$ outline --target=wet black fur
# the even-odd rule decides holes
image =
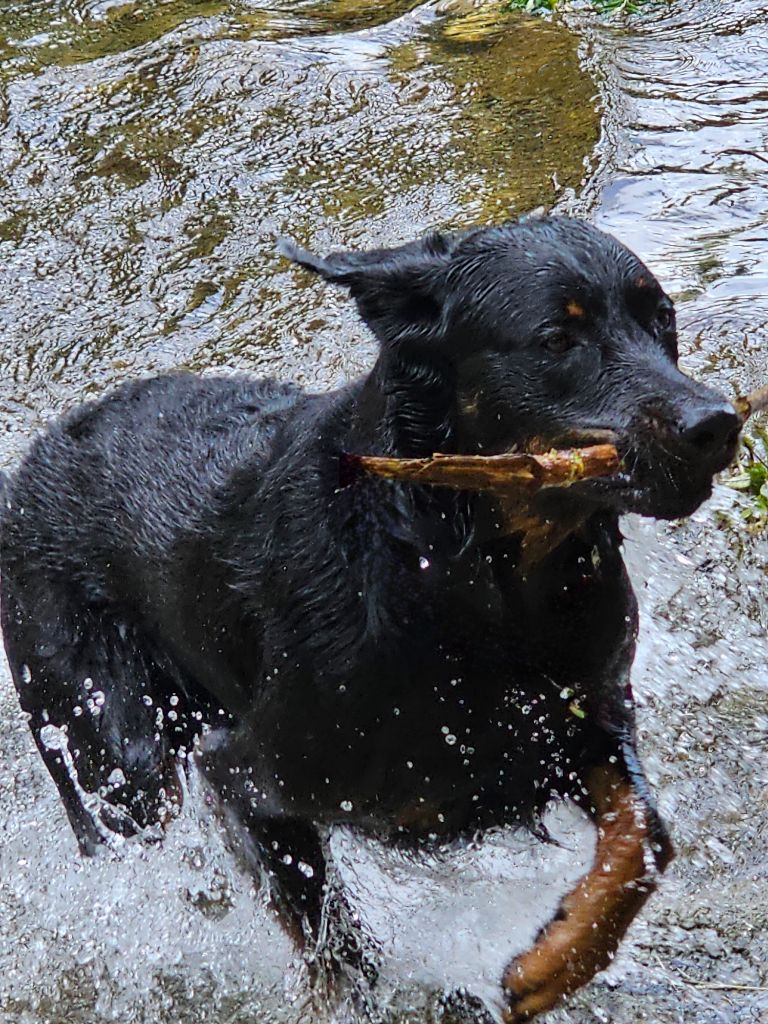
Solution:
[[[614,756],[639,787],[644,784],[634,750],[629,678],[636,633],[636,604],[621,558],[618,514],[626,509],[666,517],[689,513],[709,494],[712,476],[732,455],[739,424],[723,397],[677,370],[673,306],[648,270],[617,241],[581,222],[552,218],[423,239],[398,249],[317,258],[286,243],[286,254],[350,292],[382,348],[371,374],[337,391],[314,395],[270,380],[173,374],[129,383],[55,422],[34,444],[7,488],[2,536],[2,629],[22,706],[85,853],[114,830],[130,833],[153,824],[175,789],[174,758],[203,733],[205,768],[255,856],[271,875],[277,901],[298,927],[318,930],[326,868],[319,828],[344,821],[411,843],[450,838],[501,823],[531,822],[555,793],[580,798],[584,770]],[[606,429],[616,432],[627,471],[609,482],[587,483],[550,498],[546,513],[585,519],[584,525],[541,562],[522,567],[519,537],[503,535],[493,503],[481,496],[339,474],[344,453],[425,456],[435,451],[496,453],[536,438],[554,441]]]

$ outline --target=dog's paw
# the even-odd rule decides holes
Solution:
[[[575,920],[572,916],[552,923],[533,948],[516,959],[506,970],[503,981],[507,1005],[504,1016],[505,1024],[520,1024],[550,1009],[610,964],[619,936],[602,936],[596,942],[595,923],[589,920]]]
[[[373,1007],[373,994],[379,977],[381,950],[375,939],[364,926],[349,903],[343,890],[331,883],[327,888],[319,928],[316,933],[309,929],[303,937],[304,956],[309,972],[311,985],[320,1002],[339,1003],[340,999],[347,998],[365,1014]]]

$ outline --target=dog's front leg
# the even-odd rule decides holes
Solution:
[[[672,847],[651,803],[644,798],[645,785],[638,765],[625,762],[626,771],[621,773],[616,765],[605,765],[591,770],[585,781],[597,830],[597,842],[593,866],[564,899],[554,920],[542,930],[532,948],[514,960],[505,971],[503,982],[507,1004],[505,1024],[517,1024],[553,1007],[561,998],[573,992],[609,964],[626,930],[657,884],[658,877],[673,857]]]

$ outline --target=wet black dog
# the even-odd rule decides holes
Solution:
[[[641,794],[644,786],[633,748],[633,714],[627,686],[636,633],[636,605],[620,555],[619,513],[630,511],[666,518],[689,514],[710,494],[712,478],[734,455],[740,422],[726,399],[679,372],[673,306],[649,271],[617,241],[582,222],[551,218],[427,238],[397,249],[333,254],[324,260],[285,245],[293,260],[350,291],[382,349],[371,374],[337,391],[317,396],[274,381],[175,374],[128,384],[56,422],[34,445],[7,489],[2,535],[2,628],[19,697],[84,853],[115,831],[129,834],[156,823],[177,788],[175,761],[208,725],[206,768],[271,878],[277,902],[297,933],[318,930],[326,876],[321,826],[342,821],[410,842],[443,840],[502,823],[531,823],[554,794],[583,798],[590,769],[610,763]],[[422,456],[436,451],[492,454],[537,440],[616,434],[625,471],[548,495],[547,516],[573,516],[583,524],[550,554],[523,568],[519,536],[506,534],[488,496],[339,475],[344,453]],[[657,853],[664,845],[663,826],[653,818]]]

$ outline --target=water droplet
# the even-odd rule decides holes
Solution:
[[[445,742],[449,745],[454,745],[457,741],[457,737],[449,732],[445,737]]]
[[[353,807],[353,803],[349,800],[344,800],[340,802],[340,807],[343,811],[348,812],[352,811]]]
[[[68,743],[65,729],[49,724],[42,727],[39,733],[41,743],[49,750],[66,750]]]
[[[32,676],[31,671],[28,665],[24,664],[21,669],[21,675],[23,683],[28,684],[31,682]]]
[[[419,565],[422,570],[424,570],[428,568],[430,564],[428,559],[424,556],[419,556]]]

